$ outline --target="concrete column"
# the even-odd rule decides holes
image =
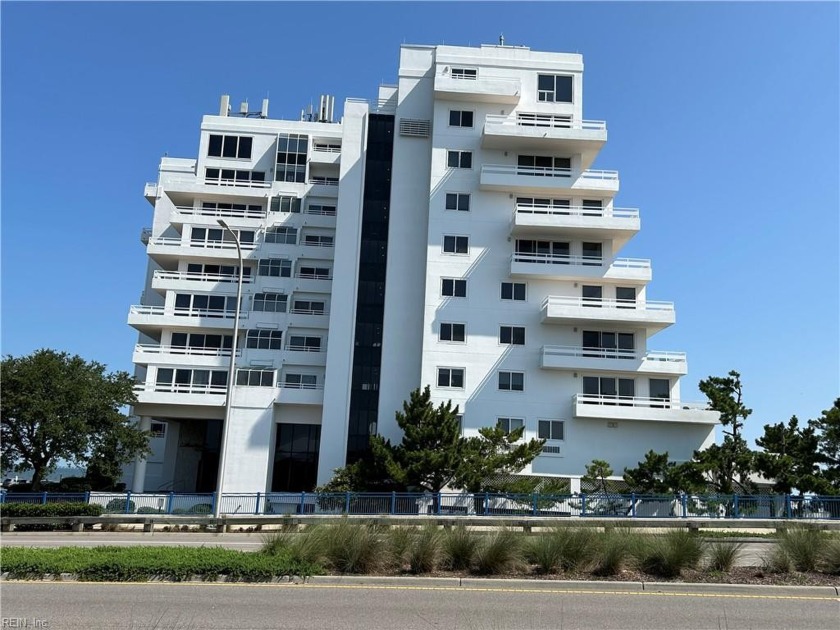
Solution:
[[[133,478],[131,492],[136,493],[142,493],[144,490],[144,486],[146,471],[146,466],[147,462],[145,457],[138,456],[135,460]],[[139,428],[144,431],[149,431],[151,427],[151,417],[140,417]]]

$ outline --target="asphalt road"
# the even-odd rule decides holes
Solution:
[[[831,596],[767,594],[767,589],[729,594],[691,593],[622,592],[484,588],[391,586],[313,585],[142,584],[38,583],[3,582],[1,587],[3,627],[66,629],[198,630],[209,629],[381,630],[444,629],[487,630],[589,629],[598,630],[717,629],[757,629],[836,630],[840,624],[840,599]]]
[[[256,551],[261,547],[263,539],[261,533],[234,533],[222,534],[181,532],[183,533],[157,532],[144,534],[139,532],[89,532],[85,533],[61,532],[14,532],[1,534],[0,543],[7,546],[55,547],[64,546],[95,546],[106,545],[129,546],[135,545],[198,546],[219,546],[246,551]],[[773,543],[766,540],[744,543],[737,565],[742,566],[761,566],[763,558],[769,551]]]

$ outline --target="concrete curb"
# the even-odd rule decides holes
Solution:
[[[461,578],[461,588],[474,588],[508,590],[558,590],[581,591],[640,592],[644,590],[642,582],[602,581],[589,581],[526,579],[472,578]]]
[[[455,577],[431,577],[373,576],[340,575],[336,576],[312,576],[303,581],[296,578],[293,582],[320,585],[347,585],[400,587],[455,588],[460,587],[461,578]]]
[[[651,582],[645,582],[642,589],[646,592],[679,593],[724,593],[730,595],[750,595],[799,597],[837,597],[840,593],[837,586],[798,586],[776,585],[728,584],[709,583]]]

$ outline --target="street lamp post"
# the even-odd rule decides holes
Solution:
[[[243,259],[240,240],[238,236],[227,224],[224,220],[218,218],[218,223],[230,234],[234,241],[236,247],[238,260],[238,279],[231,352],[228,371],[225,404],[225,411],[222,432],[222,438],[219,457],[218,474],[216,493],[214,504],[214,517],[218,519],[221,514],[221,505],[223,493],[223,485],[226,463],[231,420],[232,399],[235,381],[235,360],[237,349],[243,278]]]

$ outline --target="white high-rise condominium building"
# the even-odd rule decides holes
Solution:
[[[134,413],[155,436],[152,455],[126,472],[132,490],[212,491],[216,485],[239,270],[235,243],[220,218],[237,234],[242,246],[244,283],[224,485],[225,492],[305,491],[331,478],[333,470],[364,452],[371,432],[399,439],[394,415],[413,389],[430,385],[434,400],[459,404],[466,436],[496,423],[547,440],[543,452],[524,473],[575,478],[594,457],[608,461],[616,471],[636,464],[650,448],[682,461],[713,442],[717,414],[681,400],[678,380],[688,370],[684,354],[649,350],[648,338],[676,321],[672,303],[647,300],[651,262],[620,257],[621,248],[640,228],[639,211],[617,207],[618,173],[590,168],[607,138],[606,123],[583,119],[583,62],[579,54],[547,53],[511,46],[402,46],[398,86],[381,86],[377,104],[348,98],[340,122],[333,122],[333,100],[323,97],[319,111],[292,121],[268,119],[266,102],[260,112],[232,112],[225,96],[218,115],[203,117],[197,159],[163,158],[158,182],[146,185],[146,198],[155,206],[153,226],[142,234],[150,258],[142,304],[131,308],[128,322],[141,333],[134,355],[139,385]]]

